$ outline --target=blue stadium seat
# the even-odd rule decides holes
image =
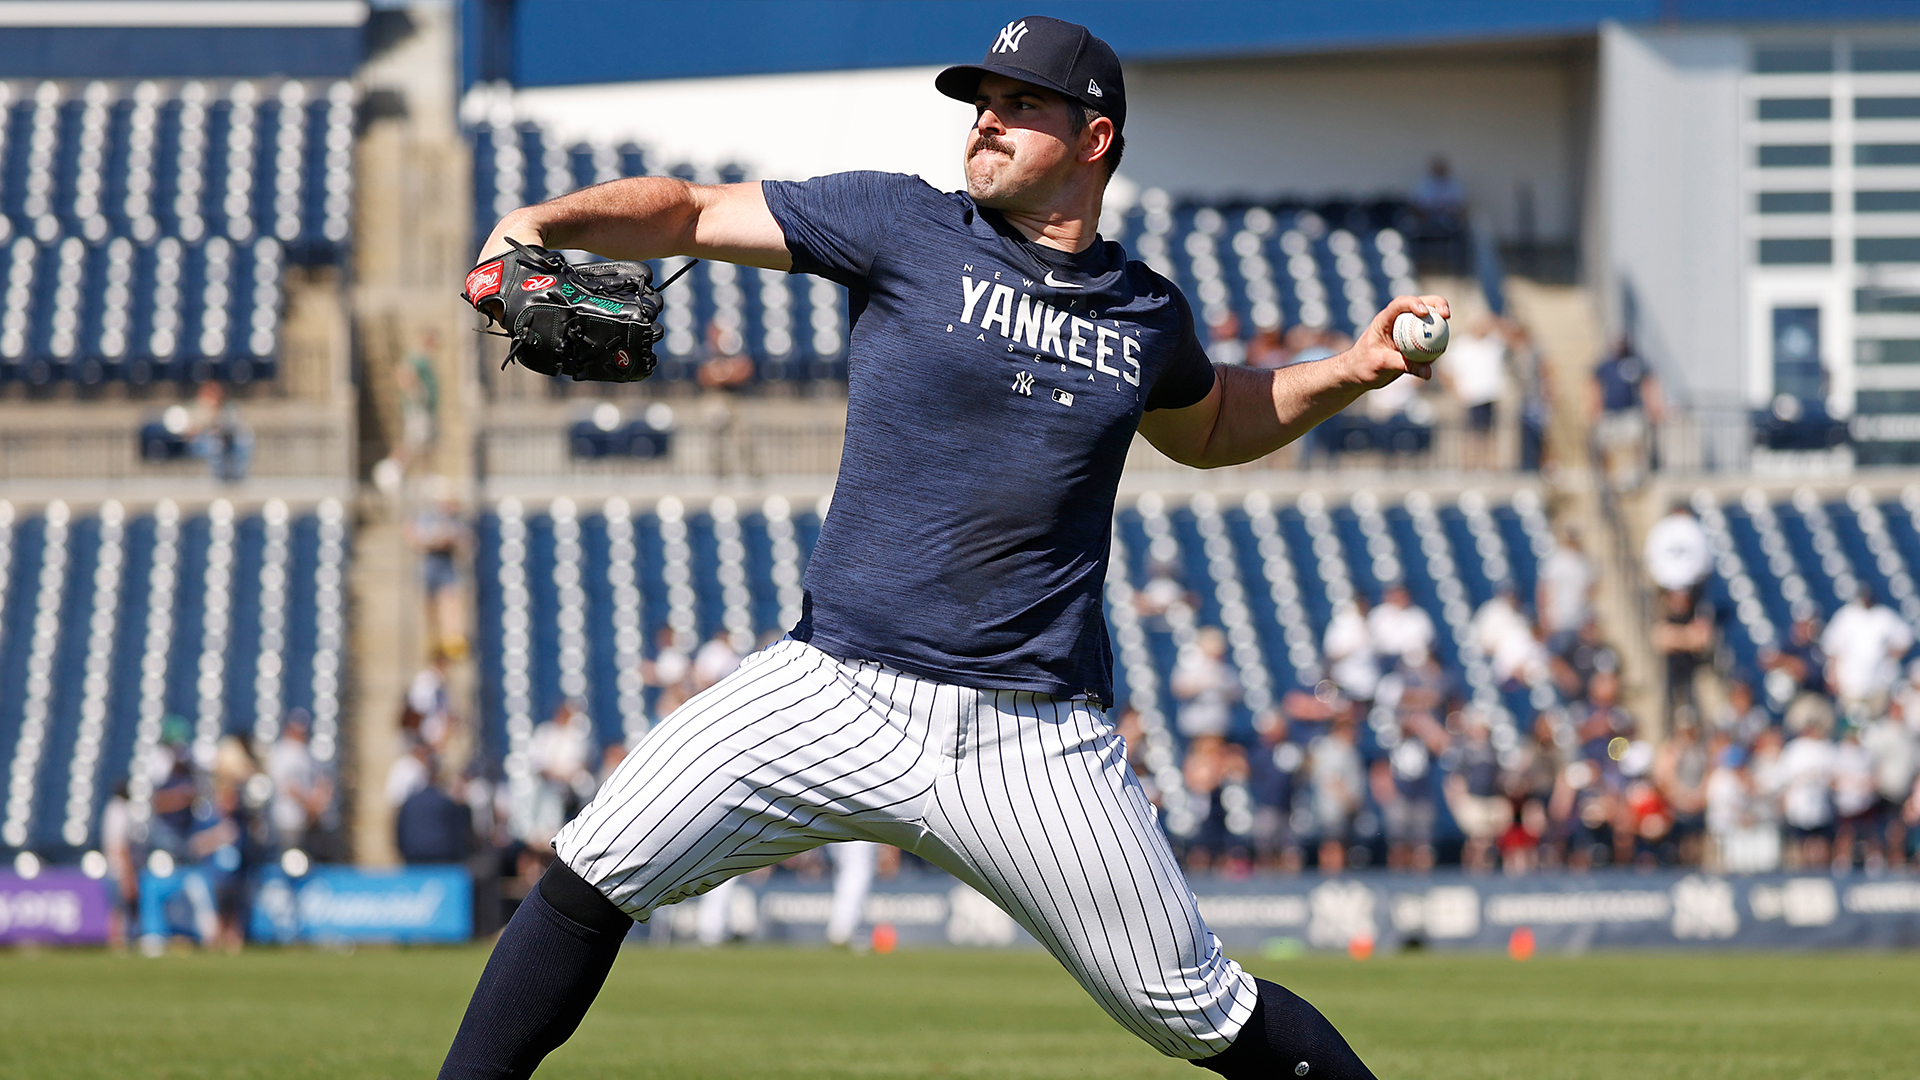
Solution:
[[[145,779],[139,755],[155,743],[165,713],[183,717],[208,744],[223,735],[271,740],[285,708],[306,707],[315,713],[313,752],[325,762],[337,753],[340,589],[346,542],[342,510],[336,503],[293,514],[275,501],[259,512],[238,516],[223,503],[182,518],[169,504],[130,516],[113,503],[97,512],[74,517],[60,504],[22,516],[0,502],[0,759],[8,762],[8,805],[0,817],[0,849],[28,848],[62,858],[97,841],[99,810],[117,782],[133,774],[136,795]]]

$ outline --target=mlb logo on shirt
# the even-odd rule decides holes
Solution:
[[[1053,400],[1068,407],[1072,406],[1074,399],[1074,395],[1070,392],[1060,388],[1057,388],[1052,391],[1052,396]]]

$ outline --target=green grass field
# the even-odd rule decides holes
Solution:
[[[1255,972],[1289,985],[1334,1017],[1383,1080],[1591,1078],[1598,1080],[1857,1080],[1920,1076],[1920,1040],[1913,1021],[1920,996],[1920,954],[1619,954],[1515,963],[1503,958],[1425,953],[1355,961],[1327,956],[1256,964]],[[1036,953],[921,951],[882,956],[768,948],[717,951],[629,949],[579,1033],[541,1071],[542,1078],[1052,1078],[1190,1078],[1211,1075],[1156,1055],[1108,1021],[1046,956]],[[333,952],[257,950],[242,956],[174,955],[152,960],[97,952],[0,953],[0,1074],[11,1080],[351,1077],[367,1080],[432,1077],[486,954],[476,948]]]

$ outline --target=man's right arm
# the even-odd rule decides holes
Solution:
[[[615,181],[586,188],[537,205],[516,209],[500,221],[482,249],[480,263],[509,250],[508,238],[530,245],[587,250],[613,259],[648,260],[676,254],[785,271],[791,268],[792,260],[783,230],[768,208],[761,184],[697,185],[670,177],[641,177]]]

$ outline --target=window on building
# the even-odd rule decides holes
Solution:
[[[1857,262],[1872,263],[1900,262],[1905,263],[1920,262],[1920,237],[1860,237],[1855,240],[1855,258]]]
[[[1831,99],[1826,97],[1804,98],[1762,98],[1757,103],[1757,115],[1760,120],[1825,120],[1831,118]]]
[[[1764,265],[1818,264],[1830,264],[1832,260],[1832,242],[1830,238],[1778,238],[1759,240],[1759,262]]]
[[[1819,349],[1820,310],[1816,307],[1775,307],[1773,311],[1773,356],[1774,394],[1790,396],[1802,400],[1815,400],[1825,396],[1824,378]]]
[[[1920,212],[1920,191],[1870,190],[1855,191],[1854,208],[1857,213],[1887,213]]]
[[[1827,144],[1785,144],[1781,145],[1763,145],[1758,148],[1758,164],[1763,167],[1825,167],[1831,164],[1831,147]]]
[[[1908,45],[1895,47],[1881,46],[1853,48],[1851,67],[1856,72],[1909,72],[1920,71],[1920,47]]]
[[[1920,118],[1920,97],[1856,97],[1854,101],[1854,115],[1856,119],[1903,119]]]
[[[1861,166],[1891,166],[1920,164],[1920,143],[1861,143],[1854,147],[1854,163]]]
[[[1880,287],[1856,289],[1856,312],[1869,314],[1886,313],[1920,313],[1920,293],[1899,291]],[[1882,361],[1861,359],[1863,363]],[[1920,362],[1919,355],[1914,362]],[[1868,343],[1863,339],[1862,346]]]
[[[1758,197],[1758,211],[1763,214],[1823,214],[1832,212],[1832,193],[1825,191],[1806,191],[1802,192],[1761,192]]]
[[[1807,73],[1830,72],[1834,69],[1832,49],[1830,44],[1806,44],[1761,47],[1755,49],[1752,57],[1753,71],[1757,73]]]
[[[1920,364],[1920,339],[1860,339],[1856,346],[1857,362],[1863,365],[1907,365]],[[1920,299],[1909,297],[1905,299]]]
[[[1856,395],[1856,412],[1874,415],[1920,413],[1920,390],[1859,390]]]

